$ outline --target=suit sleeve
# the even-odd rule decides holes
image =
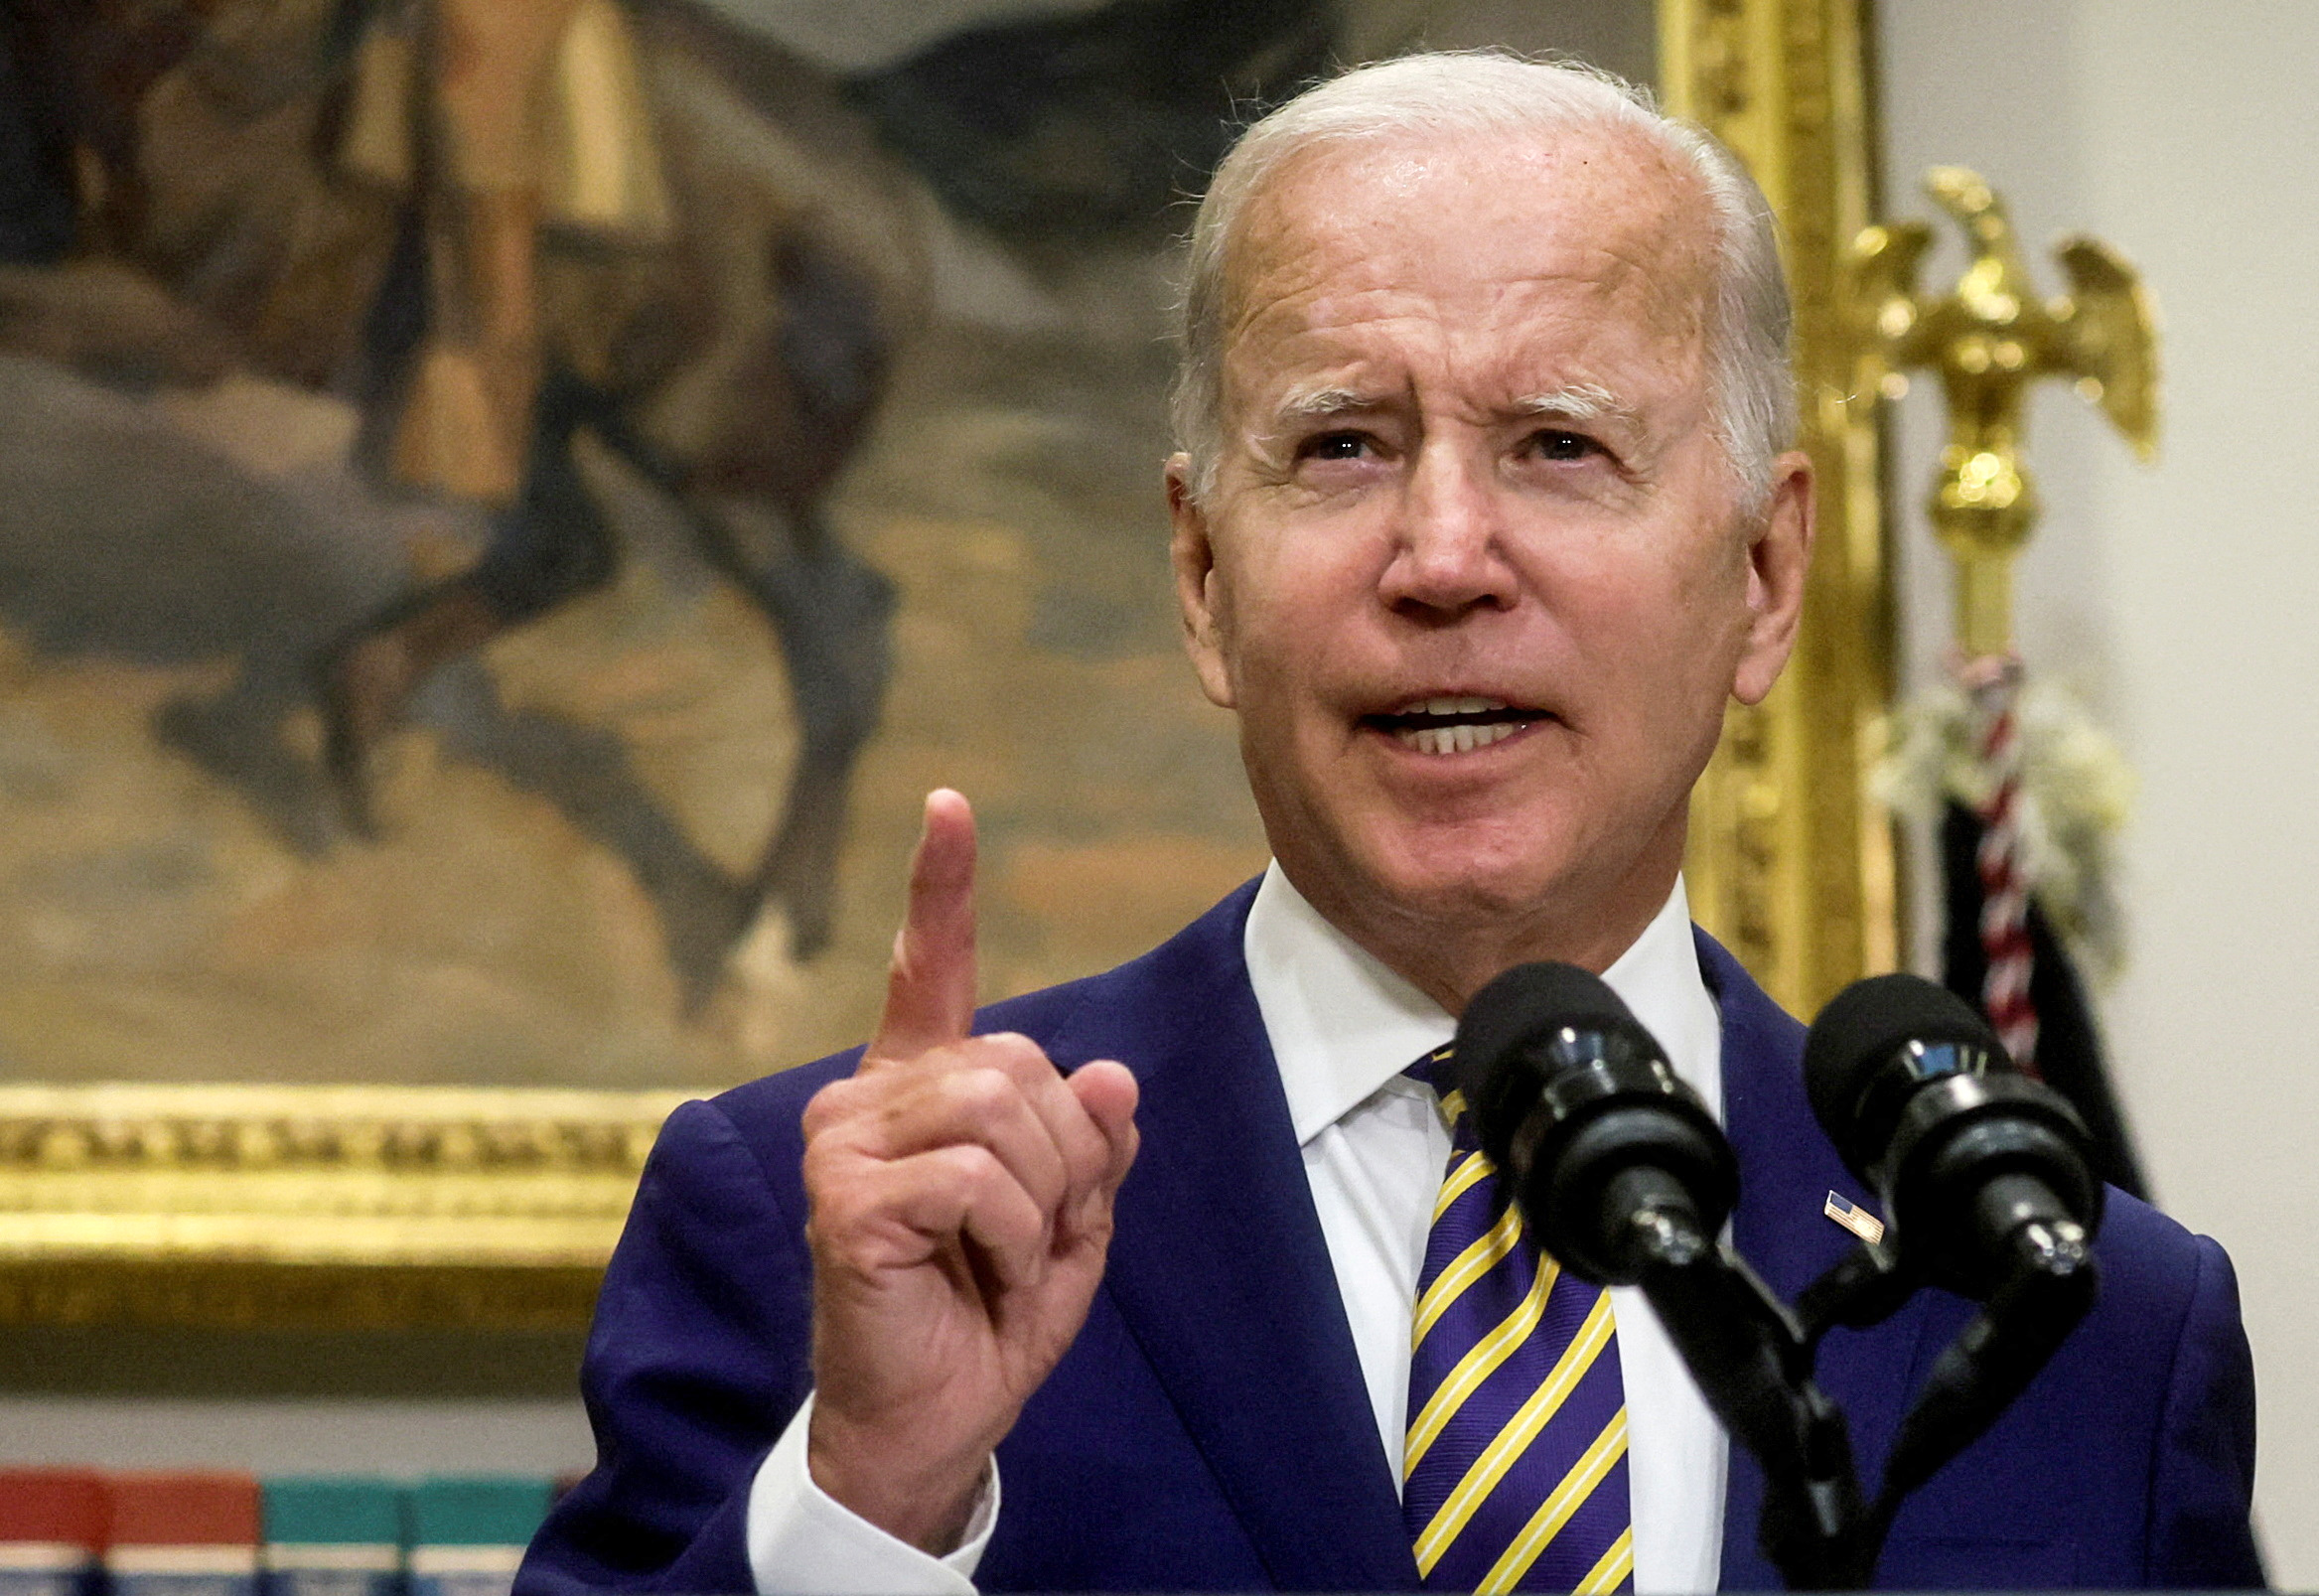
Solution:
[[[2178,1341],[2162,1413],[2153,1477],[2149,1581],[2154,1586],[2212,1589],[2261,1588],[2265,1580],[2249,1523],[2255,1447],[2254,1389],[2250,1354],[2241,1321],[2235,1272],[2220,1244],[2199,1235],[2197,1278]]]
[[[599,1450],[597,1466],[557,1507],[534,1540],[515,1583],[516,1596],[573,1596],[582,1591],[746,1591],[753,1588],[747,1546],[748,1504],[753,1476],[809,1391],[809,1272],[799,1192],[768,1174],[716,1104],[694,1101],[672,1114],[648,1161],[626,1229],[607,1271],[583,1363],[580,1384]]]

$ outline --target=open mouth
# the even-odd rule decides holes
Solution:
[[[1446,755],[1469,752],[1507,739],[1533,722],[1551,718],[1547,711],[1518,706],[1493,698],[1458,696],[1428,698],[1397,711],[1365,716],[1362,723],[1387,733],[1407,747],[1426,755]]]

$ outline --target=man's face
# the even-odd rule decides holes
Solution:
[[[1658,910],[1679,865],[1688,791],[1713,747],[1727,696],[1761,697],[1791,643],[1809,535],[1809,475],[1799,456],[1782,460],[1769,509],[1753,515],[1713,431],[1703,340],[1712,240],[1696,185],[1639,142],[1588,135],[1548,143],[1471,138],[1387,143],[1302,155],[1252,199],[1232,275],[1222,388],[1223,445],[1213,494],[1195,504],[1182,458],[1170,465],[1178,582],[1194,660],[1210,697],[1238,711],[1245,761],[1273,850],[1302,892],[1348,931],[1373,920],[1388,943],[1420,928],[1506,927],[1508,934],[1600,927],[1606,949],[1554,943],[1553,955],[1607,963]]]

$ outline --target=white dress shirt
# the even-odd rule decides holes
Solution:
[[[1251,906],[1243,942],[1249,975],[1277,1066],[1390,1474],[1399,1481],[1409,1366],[1409,1326],[1431,1214],[1451,1147],[1431,1090],[1400,1073],[1453,1035],[1454,1019],[1325,921],[1272,865]],[[1612,1291],[1629,1424],[1629,1471],[1638,1596],[1712,1591],[1717,1584],[1728,1454],[1726,1438],[1640,1291]],[[972,1596],[972,1578],[1000,1509],[995,1464],[963,1545],[939,1560],[878,1529],[831,1500],[811,1482],[804,1459],[809,1398],[766,1460],[753,1483],[746,1523],[750,1566],[760,1596]],[[1667,1051],[1669,1063],[1721,1118],[1720,1018],[1696,964],[1683,886],[1678,880],[1666,906],[1604,977]]]
[[[1273,865],[1251,906],[1244,942],[1250,977],[1273,1051],[1384,1451],[1396,1482],[1401,1476],[1413,1304],[1435,1201],[1452,1145],[1430,1089],[1400,1073],[1454,1034],[1453,1017],[1319,916]],[[1637,1596],[1713,1591],[1717,1584],[1728,1452],[1726,1438],[1651,1307],[1637,1288],[1614,1288],[1612,1299],[1629,1425],[1629,1470]],[[1720,1017],[1698,967],[1683,886],[1678,879],[1665,907],[1603,977],[1667,1051],[1668,1063],[1721,1119]]]

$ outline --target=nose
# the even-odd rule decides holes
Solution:
[[[1411,463],[1394,526],[1394,548],[1379,580],[1379,597],[1391,610],[1425,620],[1454,619],[1475,609],[1503,609],[1515,602],[1516,576],[1506,556],[1500,508],[1488,460],[1468,457],[1450,438],[1429,439]]]

